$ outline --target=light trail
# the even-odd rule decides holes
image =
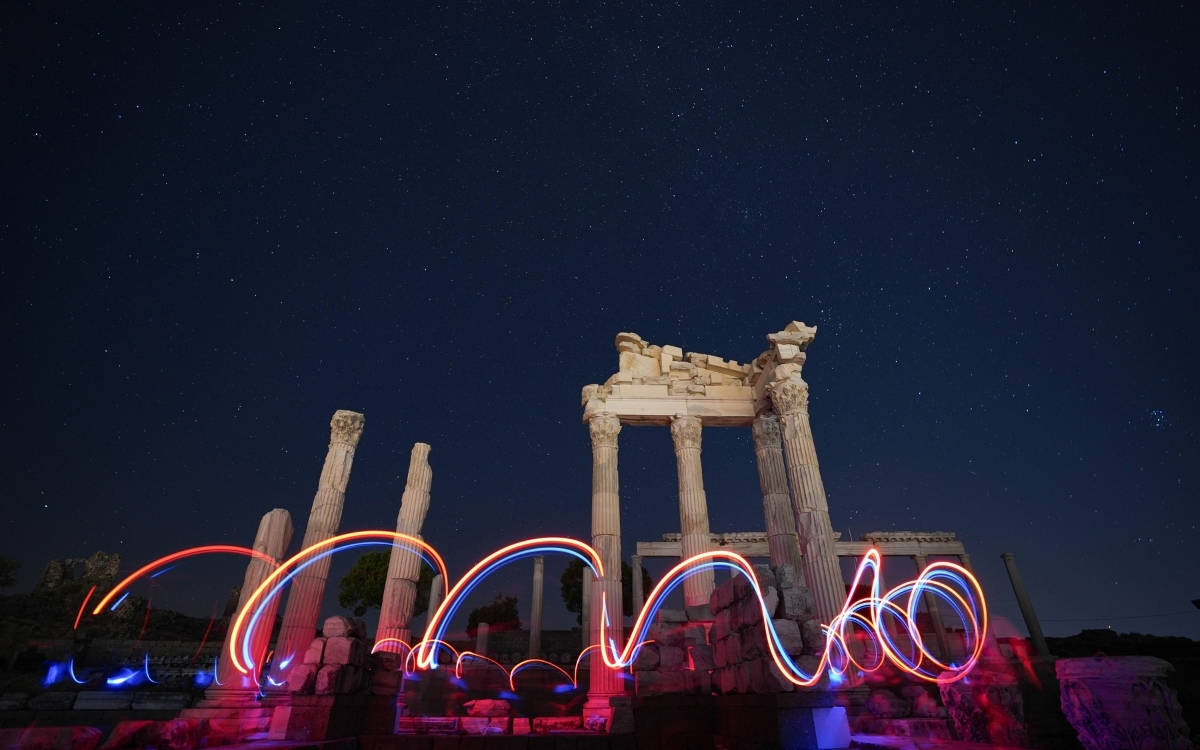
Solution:
[[[99,615],[106,605],[131,583],[149,572],[190,556],[220,553],[225,553],[249,556],[264,560],[274,566],[277,560],[264,553],[248,548],[230,545],[205,545],[178,551],[157,559],[139,568],[117,584],[99,602],[93,611],[92,615]]]

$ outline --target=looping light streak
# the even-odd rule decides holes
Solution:
[[[337,535],[307,547],[279,565],[255,590],[235,618],[229,640],[229,652],[233,666],[242,674],[250,674],[256,662],[249,651],[254,629],[247,623],[251,612],[258,616],[265,607],[267,600],[278,593],[280,580],[322,554],[348,547],[353,543],[369,540],[375,541],[386,540],[391,544],[413,551],[432,561],[434,569],[443,576],[443,585],[447,583],[449,576],[444,561],[436,550],[420,538],[392,531],[380,530],[366,530]]]
[[[481,654],[469,650],[465,650],[458,655],[455,665],[455,677],[461,679],[462,663],[464,659],[468,657],[479,660],[482,660],[490,663],[499,669],[510,679],[511,686],[511,675],[505,667],[497,661]]]
[[[93,585],[89,590],[81,604],[73,624],[73,630],[77,630],[79,626],[82,617],[85,611],[88,602],[96,589],[96,585]]]
[[[205,545],[177,551],[153,561],[136,570],[117,584],[101,599],[92,612],[93,615],[99,615],[106,605],[131,583],[147,573],[156,569],[170,564],[178,560],[197,555],[220,553],[227,553],[243,555],[261,559],[272,565],[276,565],[276,560],[262,552],[248,548],[230,545]]]
[[[402,653],[406,655],[412,651],[412,647],[405,641],[401,639],[392,637],[377,640],[370,651],[373,654],[385,649],[385,646],[389,646],[393,645],[400,646],[404,648],[403,652],[396,650],[386,649],[386,653],[393,653],[398,655]]]
[[[436,655],[437,648],[441,648],[449,651],[457,662],[458,652],[452,645],[447,642],[439,640],[429,640],[416,643],[405,659],[404,664],[404,672],[406,676],[415,674],[415,669],[410,669],[410,664],[415,665],[415,661],[418,650],[428,644],[433,650]],[[437,666],[436,661],[430,669],[435,669]]]
[[[653,587],[622,648],[610,634],[612,625],[606,596],[602,593],[599,642],[583,649],[576,661],[570,684],[577,688],[580,663],[597,649],[606,668],[620,671],[631,670],[642,647],[651,642],[645,636],[667,596],[691,576],[708,569],[723,568],[742,573],[758,601],[767,648],[782,676],[801,688],[815,685],[824,677],[839,683],[852,666],[865,674],[889,663],[917,678],[933,682],[953,682],[964,678],[981,656],[989,622],[980,582],[962,566],[942,560],[928,565],[917,578],[882,592],[880,551],[871,548],[860,561],[841,611],[822,628],[827,643],[812,674],[799,667],[783,647],[751,564],[738,554],[721,550],[708,551],[679,562]],[[386,638],[373,645],[372,654],[393,645],[406,650],[403,671],[436,669],[439,647],[454,655],[456,677],[461,677],[461,663],[468,657],[489,661],[508,673],[510,688],[515,689],[516,672],[534,665],[553,667],[568,676],[565,670],[545,660],[527,659],[508,670],[490,658],[469,651],[457,652],[443,637],[458,607],[478,584],[498,569],[517,560],[547,553],[564,553],[581,559],[599,580],[605,572],[598,552],[585,542],[565,537],[540,537],[510,544],[481,559],[451,587],[445,563],[435,549],[419,538],[391,531],[371,530],[340,534],[310,546],[277,566],[273,558],[246,548],[218,545],[190,548],[159,559],[130,574],[98,603],[92,613],[97,614],[137,577],[187,556],[217,552],[232,552],[268,560],[275,568],[247,599],[231,626],[228,655],[236,670],[258,682],[256,664],[267,663],[262,654],[250,654],[258,622],[271,600],[305,567],[338,551],[359,546],[384,544],[409,550],[421,556],[442,575],[445,596],[429,619],[423,639],[411,645],[400,639]],[[961,664],[944,662],[929,650],[916,625],[918,604],[926,593],[945,603],[963,626],[968,654]],[[887,627],[889,618],[909,635],[907,647],[897,643]],[[869,574],[869,594],[855,598]],[[76,628],[89,599],[90,591],[76,618]],[[268,675],[268,683],[281,684]],[[150,678],[147,659],[144,673]]]
[[[576,680],[569,674],[559,666],[549,661],[537,658],[531,658],[520,662],[513,666],[509,673],[509,679],[510,689],[514,692],[516,691],[515,680],[517,673],[531,666],[538,666],[549,667],[561,673],[570,683],[573,688],[578,686]]]
[[[963,678],[977,662],[984,646],[987,628],[987,611],[981,586],[971,573],[957,564],[938,561],[927,566],[917,578],[881,594],[881,554],[873,548],[861,560],[849,590],[856,593],[865,575],[871,574],[870,595],[855,600],[849,593],[841,611],[823,629],[828,638],[818,666],[811,674],[800,668],[786,651],[776,631],[752,567],[743,557],[732,552],[716,550],[698,554],[674,566],[653,589],[632,627],[624,648],[618,651],[615,641],[606,634],[611,625],[606,599],[603,594],[599,649],[605,665],[614,670],[630,666],[636,659],[650,625],[666,597],[688,577],[706,569],[727,568],[743,573],[759,602],[768,650],[782,675],[796,686],[807,687],[817,684],[827,670],[832,681],[840,681],[851,664],[866,673],[888,662],[919,679],[934,682],[953,682]],[[927,649],[916,625],[916,611],[920,596],[928,591],[949,603],[962,622],[970,654],[961,665],[943,663]],[[851,626],[857,626],[881,653],[873,665],[860,663],[854,656],[847,633]],[[916,653],[902,653],[885,627],[884,616],[894,617],[909,633]],[[897,601],[908,596],[907,607]]]
[[[74,667],[74,656],[72,656],[68,663],[68,674],[74,683],[81,685],[86,684],[86,680],[82,680],[76,675]]]
[[[516,560],[549,552],[562,552],[579,558],[591,569],[597,578],[603,577],[603,563],[595,550],[584,542],[566,537],[542,537],[521,541],[504,547],[485,557],[463,575],[448,592],[437,610],[429,619],[423,641],[417,647],[417,668],[430,669],[433,663],[433,652],[424,642],[443,639],[448,624],[464,598],[480,582],[498,568]]]
[[[159,681],[153,679],[150,674],[149,667],[149,652],[147,651],[144,657],[143,668],[145,676],[148,681],[153,684],[159,684]]]

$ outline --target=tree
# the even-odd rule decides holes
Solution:
[[[489,632],[519,629],[521,625],[517,607],[517,597],[498,594],[492,603],[477,608],[471,611],[468,616],[467,635],[475,638],[479,623],[487,623],[489,627]]]
[[[577,613],[577,622],[582,625],[582,578],[585,569],[582,561],[573,557],[560,578],[562,599],[568,611]],[[622,609],[625,616],[634,616],[632,596],[632,568],[622,560],[621,568],[622,586]],[[642,573],[643,593],[649,593],[653,586],[653,580],[644,567]]]
[[[340,582],[338,592],[338,601],[341,606],[352,610],[355,616],[361,616],[371,609],[377,609],[381,607],[387,576],[387,571],[390,559],[390,550],[381,550],[364,553]],[[427,611],[431,586],[435,573],[429,565],[421,564],[412,616],[419,615]]]
[[[5,556],[0,556],[0,588],[12,586],[16,580],[16,572],[20,566],[20,562],[16,559]]]

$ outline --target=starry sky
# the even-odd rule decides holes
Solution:
[[[874,529],[953,529],[965,543],[997,614],[1024,632],[999,553],[1014,552],[1047,635],[1098,627],[1200,638],[1193,546],[1198,532],[1198,262],[1196,6],[1032,3],[855,7],[513,4],[342,7],[332,4],[52,4],[7,4],[2,21],[4,173],[0,276],[7,383],[1,433],[4,553],[23,561],[18,588],[30,586],[47,559],[116,550],[126,570],[178,548],[207,543],[250,544],[260,515],[275,506],[290,509],[301,538],[336,408],[366,413],[341,528],[393,528],[413,441],[432,443],[433,496],[424,534],[459,572],[494,548],[532,534],[590,535],[590,450],[578,393],[616,371],[615,333],[630,330],[650,341],[749,362],[793,318],[820,327],[806,364],[813,428],[835,529],[852,538]],[[626,427],[620,436],[623,549],[679,529],[674,458],[666,429]],[[714,531],[763,528],[750,430],[711,428],[704,433],[704,473]],[[242,560],[194,559],[160,580],[160,600],[205,615],[241,579]],[[548,622],[567,621],[557,601],[558,560],[547,562]],[[478,594],[529,591],[524,569]]]

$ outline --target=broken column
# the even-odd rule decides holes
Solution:
[[[534,565],[531,598],[529,658],[538,658],[540,653],[543,610],[544,562],[544,556],[536,556],[533,561]]]
[[[346,490],[356,447],[363,431],[364,417],[361,413],[339,409],[333,414],[329,447],[311,509],[302,545],[303,549],[336,535],[340,523]],[[277,662],[303,654],[315,636],[330,563],[329,557],[325,557],[305,567],[292,581],[276,650]]]
[[[825,623],[831,622],[845,603],[846,591],[835,548],[835,539],[814,444],[808,409],[809,386],[801,377],[801,370],[806,357],[805,349],[815,336],[816,328],[793,322],[782,331],[767,336],[778,354],[773,381],[766,388],[779,419],[785,459],[805,578],[815,600],[818,617]]]
[[[670,428],[677,460],[682,555],[685,559],[709,550],[711,539],[706,497],[704,490],[701,461],[702,423],[699,417],[675,415]],[[689,606],[707,605],[714,586],[714,576],[711,569],[705,569],[686,578],[683,583],[685,604]]]
[[[590,586],[590,620],[583,622],[590,635],[590,643],[599,644],[603,613],[602,599],[606,599],[611,616],[607,625],[607,635],[617,643],[623,642],[620,521],[617,438],[622,426],[617,416],[609,413],[598,413],[588,420],[593,456],[592,495],[592,546],[597,552],[604,566],[603,577]],[[598,652],[590,657],[588,698],[584,708],[584,717],[603,717],[606,722],[612,718],[611,698],[624,695],[624,685],[617,672],[607,667]],[[584,568],[585,583],[591,572]]]
[[[788,563],[795,570],[802,570],[802,562],[794,517],[790,500],[778,420],[774,412],[766,411],[757,416],[751,424],[763,502],[764,515],[771,567],[776,567]]]
[[[376,637],[376,642],[386,638],[395,638],[411,645],[412,641],[410,628],[422,560],[418,552],[399,546],[392,546]],[[418,538],[429,507],[432,473],[428,460],[430,445],[419,442],[412,447],[407,480],[396,524],[396,532]]]
[[[239,674],[234,668],[229,655],[229,634],[221,649],[215,680],[205,692],[204,704],[213,704],[235,702],[254,702],[258,687],[251,677]],[[253,549],[280,561],[292,539],[293,529],[289,512],[278,508],[270,511],[262,517],[253,544]],[[268,602],[251,637],[250,653],[260,668],[274,627],[278,598],[273,596]],[[248,563],[240,591],[237,612],[241,612],[251,595],[274,570],[275,566],[260,558],[254,557]]]

